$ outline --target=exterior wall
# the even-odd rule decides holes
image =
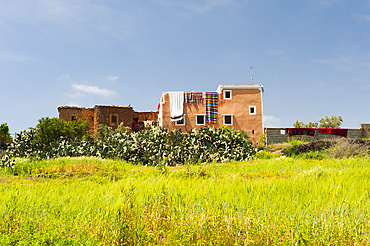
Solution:
[[[95,111],[95,115],[96,123],[94,131],[98,130],[97,129],[97,125],[101,124],[106,125],[112,127],[114,131],[118,126],[120,124],[123,122],[124,126],[132,127],[131,126],[131,124],[133,120],[133,116],[134,112],[132,107],[128,106],[127,107],[123,106],[110,106],[98,105],[94,107]],[[111,120],[112,115],[116,115],[117,119],[117,123],[112,123]]]
[[[255,143],[259,140],[259,136],[263,133],[262,110],[262,93],[260,89],[232,89],[226,88],[224,89],[232,91],[232,100],[227,100],[223,98],[223,90],[218,95],[218,110],[217,123],[215,124],[196,125],[196,115],[206,115],[206,105],[205,98],[203,98],[203,103],[184,103],[185,126],[176,126],[175,122],[171,122],[170,118],[170,108],[169,95],[167,92],[164,96],[164,102],[162,105],[162,109],[163,127],[164,127],[170,130],[175,129],[180,129],[183,131],[187,131],[191,129],[196,129],[206,127],[214,127],[219,128],[223,123],[223,115],[233,115],[233,127],[237,130],[246,130],[251,137],[252,142]],[[256,106],[256,115],[250,115],[249,113],[249,106]]]
[[[287,131],[286,128],[266,128],[265,130],[266,136],[266,140],[267,144],[280,143],[288,142],[292,140],[299,140],[309,142],[317,140],[320,140],[337,139],[342,137],[330,134],[321,134],[317,128],[315,132],[314,136],[300,135],[289,136]],[[361,129],[348,129],[347,136],[349,138],[363,138],[368,136],[363,128],[359,128]]]
[[[60,106],[62,107],[58,107],[59,117],[59,118],[64,120],[68,122],[72,121],[72,116],[74,116],[78,119],[82,119],[88,121],[90,125],[88,133],[93,135],[96,124],[96,119],[95,115],[94,108],[88,108],[69,106]]]
[[[88,132],[90,134],[94,134],[97,130],[97,126],[100,124],[106,125],[116,129],[118,125],[122,122],[126,126],[130,127],[133,120],[133,116],[134,112],[132,107],[128,106],[129,107],[121,106],[111,106],[97,105],[93,108],[86,108],[80,107],[66,106],[58,107],[59,114],[59,118],[69,122],[72,121],[72,116],[74,116],[78,119],[82,118],[83,119],[89,121],[90,126]],[[117,116],[117,123],[112,123],[111,118],[112,114]]]
[[[143,121],[147,120],[149,121],[153,121],[158,119],[158,112],[156,111],[146,111],[144,112],[134,112],[133,115],[133,119],[138,119],[138,121]]]

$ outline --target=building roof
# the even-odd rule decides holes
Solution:
[[[98,107],[102,107],[115,108],[132,108],[129,104],[129,106],[111,105],[95,105],[95,106],[91,108],[75,106],[60,106],[59,105],[58,110],[61,109],[79,109],[92,110]]]
[[[238,84],[231,85],[233,84],[226,85],[220,84],[217,89],[216,91],[220,94],[223,89],[256,89],[263,90],[263,86],[259,84]]]

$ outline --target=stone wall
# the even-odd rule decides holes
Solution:
[[[95,129],[95,112],[94,108],[88,108],[72,106],[60,106],[62,107],[58,107],[59,117],[59,118],[69,122],[75,119],[83,119],[84,121],[88,121],[90,125],[89,128],[88,132],[89,134],[93,134]]]
[[[97,105],[93,108],[87,108],[71,106],[64,106],[58,107],[59,118],[69,122],[69,121],[81,119],[89,121],[90,126],[88,132],[91,135],[97,131],[97,125],[101,124],[109,126],[115,130],[122,121],[124,125],[130,127],[133,120],[133,116],[134,112],[132,107],[128,106],[115,106]]]
[[[133,119],[137,119],[137,121],[147,121],[145,120],[151,121],[158,120],[158,111],[144,111],[142,112],[134,112],[133,117]]]
[[[265,131],[267,144],[280,143],[288,142],[292,140],[298,140],[310,142],[311,141],[319,140],[336,139],[340,138],[342,137],[330,134],[321,134],[317,128],[315,132],[314,136],[300,135],[289,136],[286,128],[265,128]],[[365,138],[369,136],[370,136],[366,131],[361,124],[362,128],[358,129],[348,129],[347,136],[349,138]],[[365,125],[369,125],[370,127],[370,124],[362,124]]]
[[[97,125],[96,126],[100,124],[106,125],[112,127],[114,131],[118,126],[118,125],[122,123],[126,126],[131,127],[131,123],[132,125],[134,111],[132,107],[128,106],[110,106],[98,105],[94,107],[95,111],[95,116]],[[114,117],[116,121],[114,123]]]

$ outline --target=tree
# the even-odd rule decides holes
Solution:
[[[297,120],[293,125],[294,128],[304,128],[304,123]]]
[[[9,143],[13,140],[9,132],[9,128],[7,124],[8,123],[2,123],[0,126],[0,138],[2,138],[3,139],[5,143]]]
[[[330,118],[327,117],[329,116],[325,116],[325,118],[320,119],[319,122],[320,123],[319,127],[322,128],[339,128],[343,121],[341,117],[342,116],[333,116]]]
[[[305,124],[302,122],[297,120],[293,125],[294,128],[335,128],[339,128],[343,121],[341,117],[342,116],[333,116],[330,118],[327,117],[329,116],[324,116],[326,117],[319,120],[319,121],[314,123],[312,122]]]
[[[314,122],[309,122],[309,123],[304,125],[304,128],[317,128],[318,127],[318,123],[317,122],[313,123]]]
[[[76,139],[81,139],[87,135],[87,130],[89,126],[89,123],[80,119],[76,121],[67,122],[61,119],[57,118],[42,117],[34,130],[35,130],[36,134],[34,144],[39,144],[43,150],[46,150],[50,144],[50,143],[63,137],[72,140]]]

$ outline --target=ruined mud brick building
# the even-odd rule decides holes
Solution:
[[[122,122],[123,125],[131,128],[135,122],[153,121],[157,120],[158,116],[158,112],[154,111],[150,111],[138,112],[133,110],[133,107],[129,106],[117,106],[97,105],[92,108],[79,107],[75,106],[62,106],[58,107],[59,118],[68,121],[72,121],[82,119],[89,122],[90,125],[89,130],[89,134],[96,133],[98,125],[101,124],[112,127],[114,131]]]

